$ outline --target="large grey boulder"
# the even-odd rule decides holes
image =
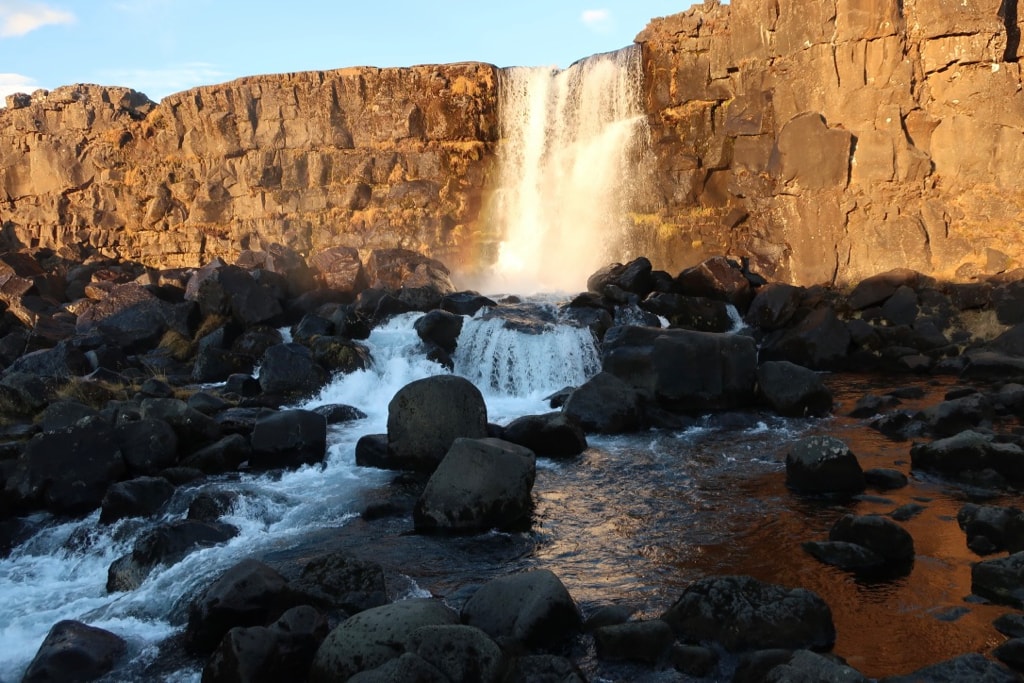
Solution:
[[[723,576],[702,579],[689,586],[680,597],[662,616],[680,638],[695,641],[715,641],[731,652],[747,650],[779,648],[792,649],[828,649],[834,644],[836,633],[829,607],[817,594],[802,588],[789,589],[778,585],[765,583],[748,576]]]
[[[757,364],[757,349],[753,338],[740,335],[632,326],[617,326],[606,332],[603,345],[603,369],[629,383],[647,397],[666,409],[683,412],[700,412],[741,407],[753,402]]]
[[[422,627],[413,632],[405,644],[406,650],[418,656],[441,672],[451,681],[477,681],[481,683],[498,683],[502,678],[506,664],[505,657],[498,645],[479,629],[465,625],[438,625]]]
[[[400,657],[405,651],[405,643],[416,630],[424,626],[453,625],[458,623],[458,615],[440,601],[432,599],[410,599],[366,610],[350,617],[329,633],[315,655],[309,674],[309,683],[326,683],[347,680],[360,672],[377,668],[390,660]]]
[[[421,471],[434,471],[458,437],[483,438],[487,436],[487,412],[483,397],[478,389],[466,379],[451,375],[441,375],[414,381],[399,390],[389,404],[389,411],[387,427],[389,456],[395,466]]]
[[[857,458],[842,440],[829,436],[813,436],[802,439],[791,446],[786,458],[786,485],[800,493],[817,494],[848,494],[859,493],[865,489],[865,478]]]
[[[536,473],[536,457],[530,449],[505,441],[491,438],[479,439],[458,438],[429,480],[414,509],[414,521],[417,531],[474,532],[494,528],[505,529],[518,528],[528,523],[532,505],[531,493]]]
[[[463,606],[461,616],[463,622],[481,629],[500,644],[518,644],[533,648],[549,649],[557,646],[578,631],[582,622],[578,608],[562,582],[549,570],[540,569],[495,579],[483,585]]]

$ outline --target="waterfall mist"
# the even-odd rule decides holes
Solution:
[[[641,107],[641,59],[638,45],[590,57],[562,70],[514,67],[501,71],[499,110],[503,135],[499,150],[499,187],[495,196],[494,229],[500,240],[495,268],[484,288],[490,291],[513,291],[524,293],[579,290],[593,270],[620,257],[620,246],[630,226],[626,202],[638,175],[638,153],[649,137],[647,122]]]

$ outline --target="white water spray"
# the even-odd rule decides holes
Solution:
[[[648,128],[641,106],[641,66],[639,46],[590,57],[560,71],[542,68],[510,68],[502,71],[500,86],[500,113],[502,129],[500,184],[495,200],[496,233],[501,236],[495,273],[485,287],[490,291],[514,291],[526,294],[547,291],[578,291],[592,272],[605,263],[617,259],[622,235],[629,226],[625,200],[636,179],[638,146],[647,142]]]

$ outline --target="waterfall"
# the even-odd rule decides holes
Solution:
[[[636,177],[638,151],[648,138],[648,127],[641,105],[641,59],[638,45],[615,52],[597,55],[575,63],[561,72],[547,68],[509,68],[502,71],[499,89],[502,139],[498,152],[500,167],[499,184],[494,201],[494,229],[499,238],[496,269],[486,287],[491,291],[537,292],[542,291],[579,291],[592,271],[618,257],[620,243],[629,226],[626,201]]]

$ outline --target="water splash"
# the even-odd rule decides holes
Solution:
[[[502,70],[500,85],[500,112],[502,129],[500,185],[495,198],[495,229],[500,238],[496,268],[484,289],[529,293],[579,290],[590,274],[603,264],[617,259],[622,236],[628,228],[625,201],[636,175],[638,149],[648,138],[647,122],[641,106],[642,71],[638,45],[615,52],[598,55],[577,62],[564,71],[518,67]]]

